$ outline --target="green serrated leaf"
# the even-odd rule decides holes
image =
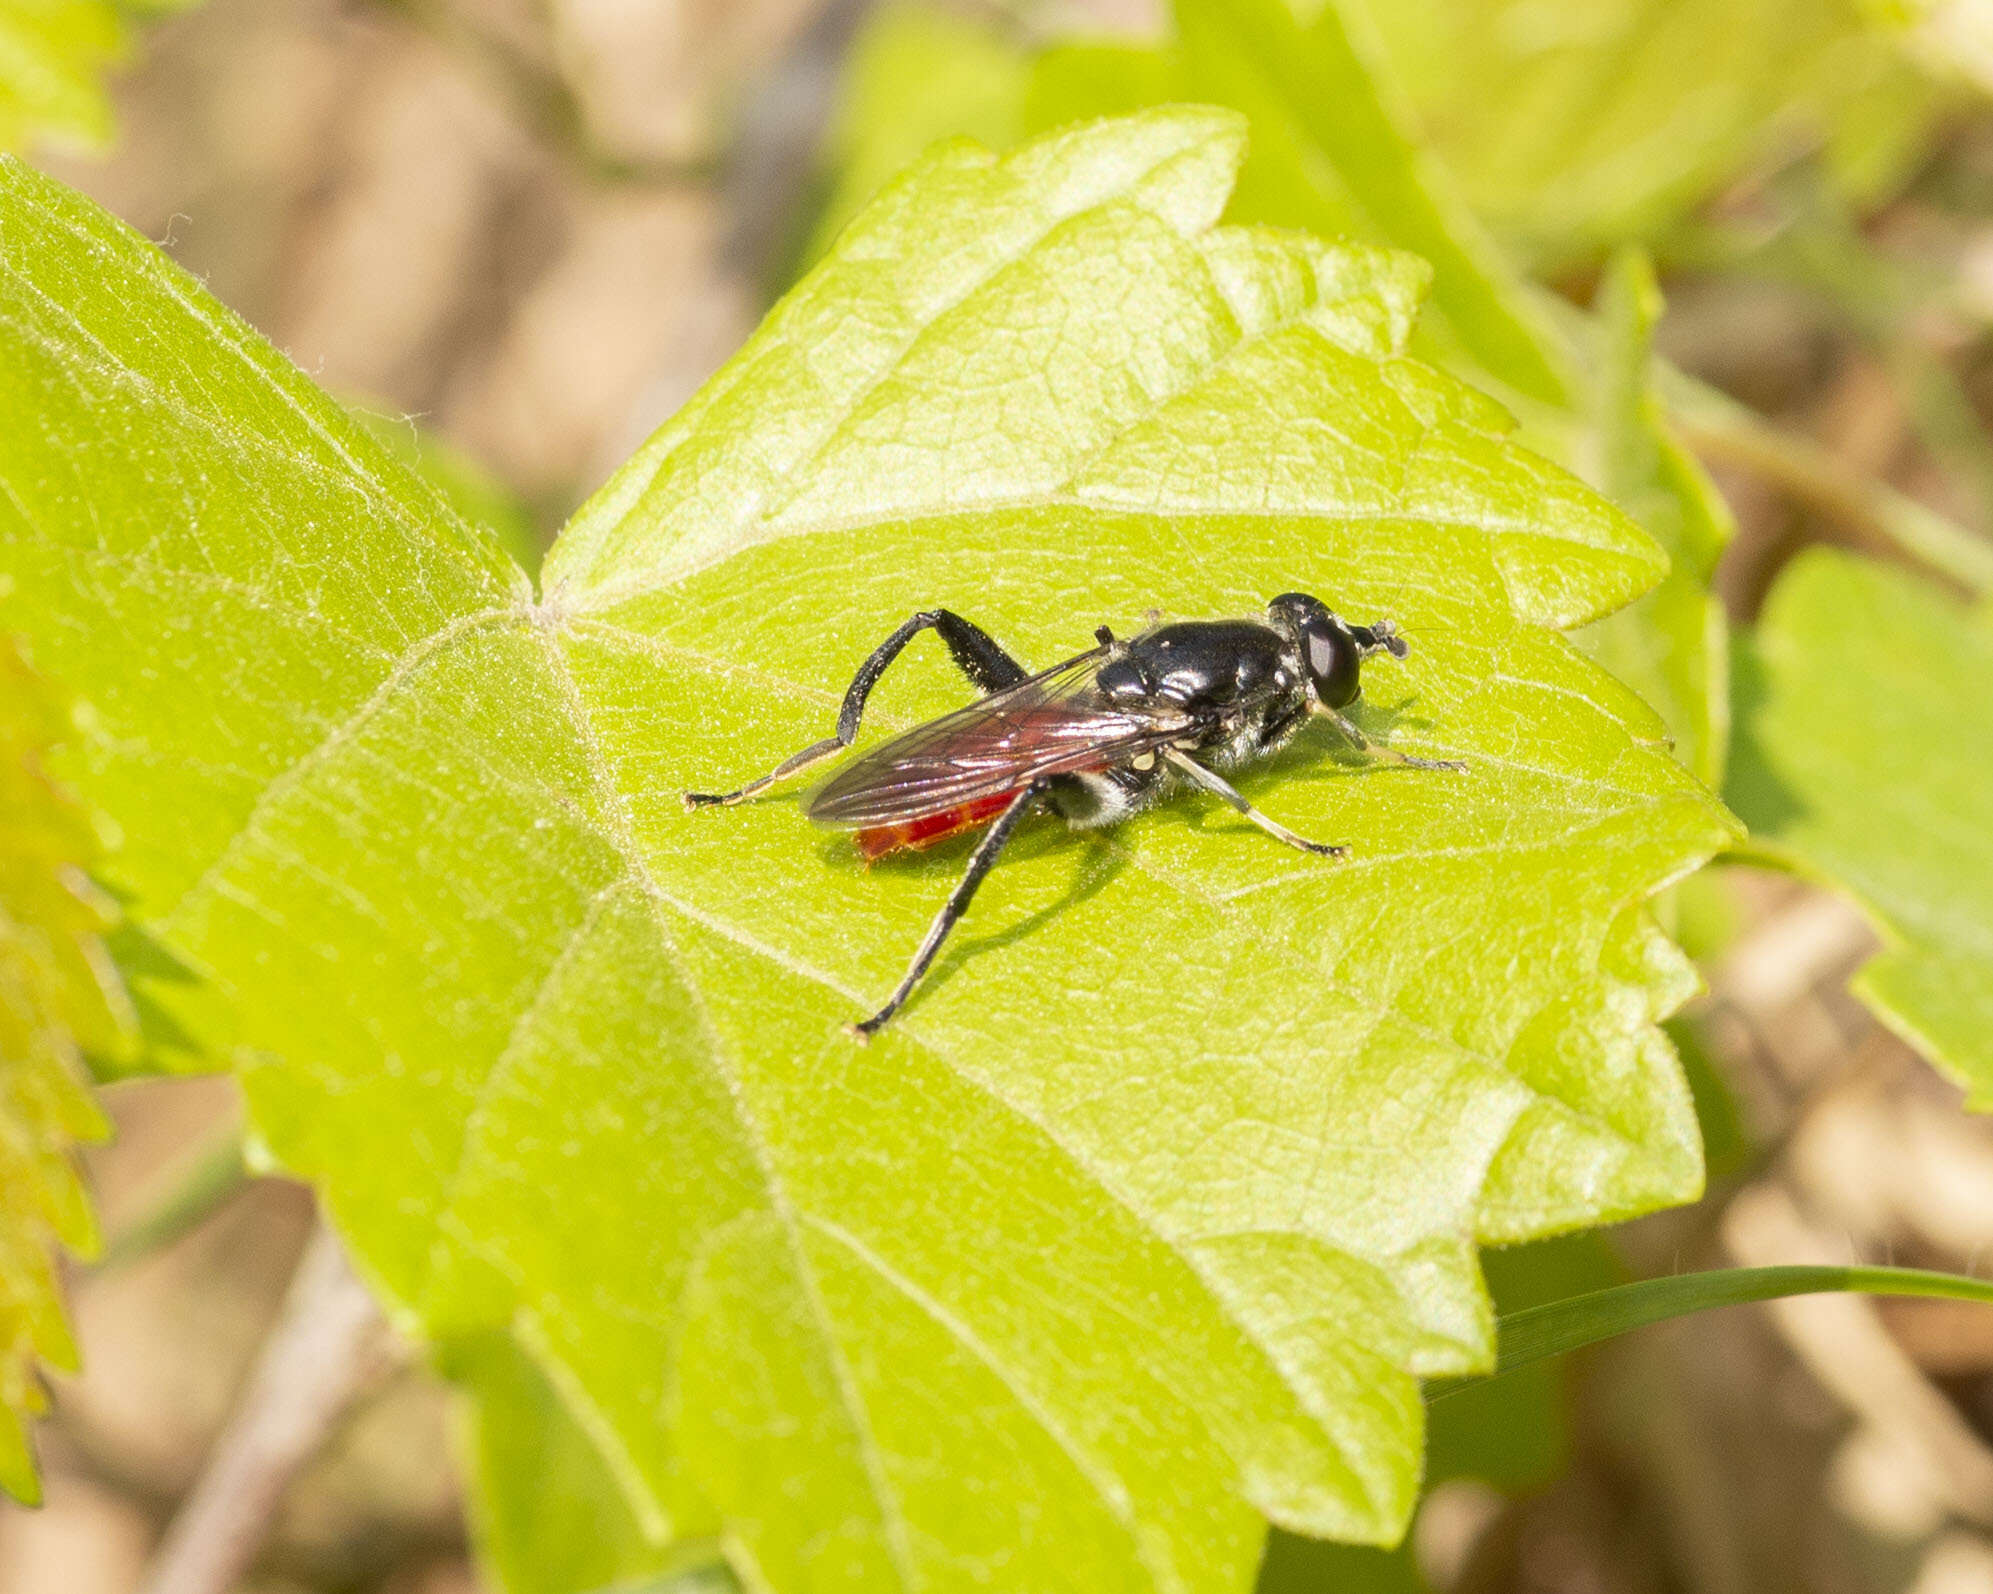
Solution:
[[[1501,1358],[1493,1376],[1439,1382],[1427,1391],[1434,1422],[1434,1463],[1443,1478],[1474,1469],[1442,1465],[1438,1451],[1440,1431],[1472,1431],[1477,1453],[1456,1460],[1493,1461],[1498,1485],[1509,1454],[1480,1455],[1489,1439],[1509,1438],[1555,1416],[1545,1411],[1541,1395],[1550,1360],[1642,1327],[1710,1310],[1819,1293],[1857,1293],[1890,1297],[1952,1299],[1993,1306],[1993,1281],[1963,1275],[1888,1266],[1796,1265],[1725,1269],[1619,1283],[1523,1307],[1505,1307],[1499,1320]],[[1276,1534],[1271,1537],[1255,1594],[1317,1594],[1330,1589],[1358,1594],[1423,1594],[1427,1587],[1407,1544],[1393,1552],[1313,1542]],[[1618,1272],[1610,1254],[1602,1249],[1569,1258],[1594,1279]],[[1539,1470],[1528,1475],[1524,1488],[1548,1480]]]
[[[1599,290],[1591,391],[1588,478],[1644,526],[1670,556],[1670,574],[1630,607],[1587,628],[1577,639],[1587,652],[1656,709],[1668,730],[1676,756],[1710,786],[1720,788],[1729,735],[1728,633],[1723,608],[1709,588],[1717,561],[1734,528],[1728,508],[1691,453],[1672,436],[1652,381],[1652,335],[1663,305],[1646,258],[1627,252],[1615,258]]]
[[[1425,1489],[1462,1477],[1476,1478],[1515,1498],[1547,1488],[1566,1469],[1569,1447],[1565,1369],[1546,1362],[1458,1386],[1451,1398],[1430,1406]],[[1302,1539],[1275,1531],[1270,1537],[1254,1593],[1262,1594],[1430,1594],[1409,1540],[1391,1551]],[[1597,1290],[1624,1280],[1624,1268],[1603,1238],[1587,1232],[1484,1254],[1490,1292],[1502,1324],[1515,1313],[1586,1290]]]
[[[1649,379],[1652,334],[1661,306],[1649,266],[1629,257],[1607,274],[1595,328],[1575,317],[1569,330],[1548,319],[1451,194],[1446,178],[1405,131],[1406,118],[1333,5],[1303,28],[1280,0],[1183,0],[1177,7],[1180,40],[1165,49],[1095,43],[1062,45],[1031,61],[1023,44],[1000,28],[905,3],[889,8],[870,26],[847,84],[832,152],[841,179],[827,217],[838,224],[879,186],[886,161],[902,161],[949,132],[974,131],[1008,142],[1021,130],[1186,99],[1220,100],[1248,113],[1252,138],[1228,216],[1389,240],[1436,261],[1435,298],[1467,335],[1438,337],[1431,351],[1467,372],[1500,372],[1530,415],[1537,442],[1636,516],[1671,556],[1671,575],[1632,607],[1585,630],[1579,644],[1659,710],[1678,757],[1711,786],[1720,784],[1727,734],[1727,630],[1707,582],[1731,528],[1726,506],[1695,460],[1671,435]]]
[[[1861,970],[1852,987],[1880,1018],[1966,1088],[1970,1107],[1993,1109],[1993,858],[1985,840],[1993,830],[1985,772],[1993,756],[1993,615],[1968,611],[1917,577],[1843,554],[1816,549],[1793,561],[1777,582],[1757,627],[1739,646],[1736,681],[1737,748],[1727,792],[1754,831],[1752,842],[1849,891],[1872,914],[1891,945]]]
[[[543,597],[314,389],[139,239],[21,166],[0,168],[0,404],[35,424],[0,436],[0,522],[17,590],[2,612],[84,681],[103,732],[74,768],[128,830],[119,872],[139,915],[210,981],[175,1007],[190,1029],[237,1044],[257,1130],[288,1166],[317,1179],[360,1264],[408,1324],[441,1339],[510,1326],[675,1536],[720,1536],[751,1586],[1219,1590],[1249,1582],[1266,1522],[1372,1542],[1400,1534],[1417,1485],[1421,1376],[1487,1365],[1493,1343],[1474,1245],[1585,1225],[1693,1196],[1701,1171],[1688,1090],[1656,1023],[1694,983],[1638,904],[1736,834],[1707,793],[1648,741],[1652,714],[1554,634],[1636,597],[1662,570],[1651,540],[1581,484],[1503,439],[1500,408],[1403,353],[1423,273],[1400,255],[1216,225],[1242,149],[1237,117],[1182,107],[1051,136],[1005,157],[946,145],[888,188],[728,366],[585,507],[548,556]],[[1028,831],[901,1022],[861,1050],[840,1028],[890,987],[963,859],[952,849],[863,871],[786,798],[688,816],[677,793],[756,771],[823,733],[851,670],[892,623],[934,602],[971,612],[1029,661],[1052,660],[1145,613],[1239,614],[1296,585],[1412,629],[1412,661],[1372,672],[1363,723],[1398,744],[1467,758],[1465,777],[1357,767],[1314,739],[1245,784],[1281,818],[1352,842],[1346,867],[1305,862],[1193,801],[1100,836]],[[960,703],[964,688],[920,652],[878,694],[881,729]]]
[[[1904,71],[1896,40],[1862,0],[1348,0],[1374,24],[1395,74],[1416,106],[1421,122],[1480,214],[1535,258],[1547,262],[1656,234],[1755,160],[1796,140],[1823,137],[1848,108],[1865,108],[1872,94],[1900,104]],[[1881,155],[1865,161],[1843,143],[1836,161],[1856,179],[1873,185]]]
[[[1547,1489],[1567,1468],[1570,1444],[1563,1368],[1537,1366],[1465,1387],[1431,1412],[1426,1486],[1453,1478],[1475,1477],[1514,1497]],[[1626,1267],[1603,1237],[1587,1232],[1485,1254],[1484,1263],[1499,1325],[1526,1311],[1585,1292],[1602,1290],[1625,1281]]]
[[[31,1504],[40,1498],[27,1422],[43,1409],[37,1363],[75,1370],[75,1351],[63,1321],[52,1248],[58,1244],[87,1255],[98,1245],[94,1219],[69,1155],[78,1142],[101,1138],[108,1128],[89,1091],[83,1051],[117,1054],[132,1045],[132,1021],[101,939],[116,914],[84,874],[99,861],[100,840],[85,813],[43,767],[50,748],[71,734],[59,701],[11,642],[0,637],[0,1489]]]

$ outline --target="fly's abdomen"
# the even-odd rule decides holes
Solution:
[[[859,829],[854,833],[854,844],[861,858],[868,863],[895,850],[920,850],[993,821],[1016,799],[1015,791],[984,797],[938,812],[891,824]]]

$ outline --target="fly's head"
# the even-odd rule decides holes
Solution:
[[[1272,600],[1268,608],[1269,621],[1288,643],[1316,701],[1329,710],[1342,710],[1359,698],[1362,660],[1380,651],[1402,661],[1410,649],[1394,623],[1386,617],[1367,626],[1350,624],[1329,610],[1319,599],[1303,593],[1286,593]]]

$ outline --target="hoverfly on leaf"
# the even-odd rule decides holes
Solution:
[[[1265,758],[1282,746],[1311,714],[1327,717],[1355,747],[1415,768],[1458,771],[1460,763],[1416,758],[1372,744],[1342,712],[1359,697],[1362,662],[1379,651],[1402,661],[1410,649],[1391,620],[1351,625],[1310,595],[1289,592],[1270,601],[1265,619],[1187,621],[1158,625],[1125,642],[1100,626],[1095,647],[1041,673],[1030,674],[982,629],[946,608],[917,612],[882,642],[860,667],[843,700],[836,734],[790,757],[767,775],[725,794],[686,793],[687,808],[736,803],[853,745],[870,691],[910,640],[925,628],[939,632],[957,666],[987,696],[896,737],[854,760],[815,794],[807,811],[813,822],[854,831],[855,846],[868,861],[898,848],[921,848],[987,824],[962,878],[937,915],[899,985],[878,1012],[850,1028],[862,1040],[879,1030],[904,1004],[1010,838],[1035,808],[1047,805],[1076,829],[1109,825],[1190,786],[1209,792],[1281,842],[1317,856],[1340,857],[1347,848],[1301,837],[1251,804],[1219,774]]]

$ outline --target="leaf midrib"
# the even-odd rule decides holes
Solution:
[[[1290,1384],[1279,1361],[1254,1332],[1231,1311],[1222,1294],[1188,1252],[1156,1226],[1152,1218],[1111,1187],[1071,1145],[1029,1113],[1003,1097],[991,1085],[966,1072],[917,1025],[901,1020],[895,1025],[898,1035],[929,1053],[958,1080],[1007,1115],[1030,1127],[1075,1167],[1085,1172],[1095,1188],[1181,1263],[1199,1281],[1223,1317],[1262,1357],[1299,1408],[1314,1422],[1331,1449],[1343,1457],[1343,1446],[1302,1392]],[[856,1010],[864,1004],[862,993],[837,981],[834,976],[775,949],[735,925],[658,889],[655,900],[731,943],[839,996]],[[964,1341],[964,1348],[997,1372],[1007,1391],[1034,1416],[1037,1402],[973,1342]],[[1136,1536],[1136,1549],[1158,1590],[1180,1586],[1174,1576],[1165,1579],[1150,1562],[1145,1546]],[[1351,1480],[1373,1509],[1378,1503],[1370,1496],[1361,1470],[1344,1458]],[[1090,1477],[1095,1470],[1114,1470],[1098,1460],[1083,1471]],[[1048,1436],[1063,1449],[1066,1443],[1060,1432],[1048,1429]],[[1213,1434],[1214,1446],[1230,1458],[1230,1450]],[[885,1270],[879,1274],[888,1284],[896,1283],[897,1275]],[[1149,1368],[1159,1384],[1167,1387],[1169,1381]],[[1114,1513],[1114,1500],[1103,1496],[1103,1503]],[[916,1306],[925,1309],[922,1299],[910,1297]]]

